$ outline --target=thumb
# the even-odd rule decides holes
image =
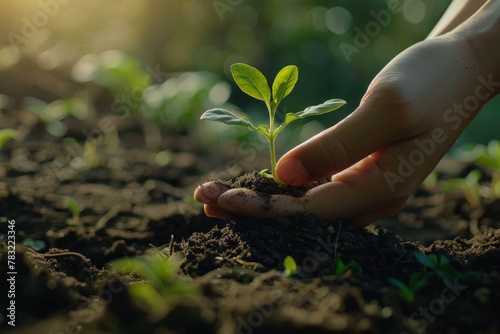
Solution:
[[[419,128],[412,125],[408,104],[397,101],[404,101],[401,94],[397,88],[386,87],[382,89],[375,89],[366,94],[361,104],[352,114],[336,125],[322,132],[288,152],[277,163],[277,177],[286,184],[303,184],[335,174],[354,164],[379,149],[397,140],[418,135]]]

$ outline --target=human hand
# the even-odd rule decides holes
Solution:
[[[331,175],[331,181],[308,191],[304,197],[299,198],[283,195],[273,195],[269,206],[258,194],[247,189],[232,189],[214,182],[203,183],[195,190],[195,199],[203,203],[207,215],[227,219],[237,214],[265,218],[310,212],[323,219],[331,220],[350,217],[363,227],[379,219],[393,215],[400,211],[409,197],[432,170],[485,103],[498,93],[500,83],[494,81],[495,77],[479,64],[470,43],[460,35],[451,33],[442,37],[421,42],[404,51],[390,62],[372,81],[358,108],[344,120],[291,150],[280,159],[277,165],[277,174],[280,180],[287,184],[303,184]]]

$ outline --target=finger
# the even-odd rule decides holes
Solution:
[[[210,205],[217,205],[217,202],[221,194],[222,194],[232,188],[215,181],[211,181],[200,185],[195,189],[194,196],[195,200],[202,203]]]
[[[333,177],[331,182],[312,189],[308,192],[304,203],[305,209],[324,219],[331,220],[345,218],[352,218],[362,225],[366,225],[380,219],[396,214],[402,207],[404,203],[434,166],[434,159],[429,160],[427,165],[415,170],[412,174],[395,184],[391,184],[391,179],[387,177],[391,171],[397,171],[399,159],[394,152],[407,152],[401,147],[412,145],[404,144],[396,144],[390,149],[373,154],[351,167]]]
[[[231,212],[241,215],[253,216],[259,218],[267,218],[305,213],[303,202],[303,198],[297,198],[286,195],[277,195],[263,196],[251,190],[242,188],[237,188],[226,191],[219,197],[218,206]]]
[[[388,217],[398,212],[393,207],[393,202],[387,194],[382,194],[366,187],[364,188],[338,180],[312,190],[305,203],[305,208],[320,218],[327,220],[333,220],[346,218],[350,218],[359,224],[365,226],[372,223],[378,219]],[[404,202],[407,198],[400,198],[397,203]],[[392,203],[387,206],[387,202]],[[382,210],[378,209],[383,206]],[[379,182],[372,182],[374,184]]]
[[[277,165],[277,176],[283,182],[289,184],[302,184],[332,175],[350,166],[382,147],[399,140],[416,136],[425,131],[419,126],[411,126],[415,123],[410,117],[409,106],[395,101],[404,101],[397,89],[379,89],[374,93],[365,97],[362,104],[352,114],[336,125],[319,134],[285,154],[279,161]],[[381,99],[379,94],[385,94]]]
[[[373,211],[369,211],[356,217],[352,219],[356,224],[362,227],[365,227],[379,220],[396,215],[403,209],[407,199],[401,199],[392,202],[388,204],[384,207],[377,209]]]
[[[222,219],[229,219],[233,218],[234,214],[218,206],[205,204],[204,207],[204,211],[207,216]]]

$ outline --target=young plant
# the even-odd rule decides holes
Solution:
[[[0,150],[1,150],[7,141],[13,139],[18,139],[19,137],[20,136],[18,131],[13,129],[0,129]]]
[[[490,197],[493,199],[500,199],[500,141],[496,140],[491,140],[486,147],[482,145],[482,151],[475,161],[475,163],[482,167],[491,173],[491,193]]]
[[[37,252],[45,248],[45,242],[42,240],[37,240],[27,237],[29,238],[25,238],[22,242],[23,245],[32,249]]]
[[[337,258],[335,262],[335,274],[336,276],[340,276],[344,274],[349,270],[351,270],[354,274],[359,275],[361,275],[362,271],[362,267],[361,266],[357,261],[353,260],[346,264],[344,264],[342,260],[338,258]]]
[[[84,207],[80,206],[74,199],[70,197],[66,197],[66,203],[68,207],[72,214],[72,218],[68,219],[66,221],[68,225],[75,226],[81,226],[82,224],[80,217],[80,213],[84,210]]]
[[[227,110],[219,108],[211,109],[205,112],[201,117],[201,119],[216,121],[232,125],[246,126],[252,131],[256,131],[261,134],[267,139],[269,146],[271,165],[271,175],[267,174],[263,171],[262,175],[272,177],[278,182],[280,182],[276,174],[275,140],[278,134],[287,126],[296,120],[327,113],[335,110],[347,103],[343,100],[339,99],[331,99],[319,105],[311,106],[301,111],[293,113],[286,113],[283,123],[276,127],[275,118],[276,112],[280,103],[285,97],[291,93],[298,79],[298,68],[293,65],[287,66],[280,70],[273,82],[272,89],[270,89],[266,78],[260,71],[253,67],[242,63],[236,63],[231,66],[230,70],[235,81],[241,90],[252,97],[265,103],[269,114],[269,126],[261,125],[256,126],[246,117],[240,117]]]
[[[481,167],[491,175],[490,193],[489,195],[490,199],[500,199],[500,141],[496,140],[491,140],[486,146],[481,144],[467,144],[454,152],[458,160],[464,161],[470,163],[474,163]]]
[[[198,286],[190,281],[185,281],[177,277],[183,258],[180,253],[175,253],[170,256],[158,250],[155,252],[142,256],[131,258],[118,259],[110,263],[112,270],[119,274],[135,274],[141,277],[143,281],[129,283],[127,288],[131,296],[141,301],[147,305],[149,309],[151,317],[158,320],[166,314],[174,302],[176,298],[181,298],[190,295],[199,295],[200,293]]]
[[[284,270],[283,275],[287,277],[289,277],[295,274],[297,271],[298,270],[296,262],[293,257],[289,256],[286,256],[284,260]]]
[[[413,252],[416,259],[424,268],[424,272],[416,272],[409,275],[409,283],[407,284],[395,278],[391,277],[388,278],[389,282],[399,289],[399,295],[409,303],[413,301],[418,290],[427,285],[429,280],[433,277],[436,277],[444,281],[451,281],[456,278],[459,279],[475,276],[474,272],[461,273],[451,265],[448,259],[442,255],[438,256],[434,254],[425,255],[418,252]]]
[[[442,185],[441,189],[444,191],[448,191],[452,190],[457,189],[462,191],[466,199],[472,206],[477,207],[481,204],[481,195],[480,191],[479,182],[481,178],[481,173],[478,169],[474,169],[464,178],[456,178],[445,181]]]
[[[398,294],[409,303],[413,301],[418,290],[426,285],[428,281],[428,277],[423,273],[412,273],[409,278],[409,283],[407,284],[397,279],[392,277],[388,277],[388,281],[392,284],[399,289]]]

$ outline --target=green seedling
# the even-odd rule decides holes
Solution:
[[[399,289],[398,293],[403,299],[409,303],[413,301],[418,290],[426,285],[428,281],[426,276],[421,273],[412,273],[409,278],[409,283],[407,284],[395,278],[391,277],[387,278],[389,282]]]
[[[97,151],[97,143],[95,139],[89,139],[85,140],[81,145],[76,139],[69,137],[66,138],[64,138],[63,143],[64,148],[70,153],[75,156],[70,164],[72,168],[77,169],[81,171],[86,171],[94,168],[98,166],[102,162]]]
[[[23,240],[22,244],[27,247],[32,249],[37,252],[45,248],[45,242],[41,240],[35,240],[31,238],[28,237]]]
[[[481,144],[481,154],[476,158],[474,162],[478,165],[482,167],[486,170],[491,173],[491,193],[490,197],[494,199],[500,198],[500,141],[496,140],[491,140],[486,147]]]
[[[82,226],[81,217],[80,219],[80,214],[84,209],[84,207],[79,205],[74,199],[70,197],[66,197],[66,203],[68,207],[72,214],[72,218],[71,218],[66,221],[68,225],[73,226]]]
[[[284,270],[283,275],[289,277],[293,275],[297,272],[298,268],[296,262],[293,257],[289,256],[286,256],[283,263],[284,265]]]
[[[451,280],[454,278],[462,278],[462,274],[451,265],[446,257],[442,255],[438,256],[434,254],[425,255],[415,251],[414,255],[418,262],[419,262],[425,267],[427,271],[434,275],[443,280]]]
[[[424,268],[423,272],[418,272],[410,274],[408,284],[405,283],[395,278],[391,277],[388,278],[389,282],[399,289],[399,295],[409,303],[413,301],[417,292],[423,287],[427,285],[429,281],[432,277],[436,277],[444,281],[451,281],[456,278],[462,279],[476,274],[472,272],[464,273],[460,272],[452,266],[447,258],[442,255],[438,256],[434,254],[425,255],[418,252],[413,252],[416,259]]]
[[[142,281],[132,282],[126,286],[131,296],[147,305],[151,316],[155,319],[159,319],[169,312],[170,307],[177,298],[184,298],[188,296],[199,295],[200,291],[197,285],[189,281],[182,280],[178,275],[183,258],[180,253],[175,253],[170,256],[158,250],[157,251],[143,256],[139,256],[132,258],[126,258],[113,261],[110,264],[111,269],[118,274],[134,274],[142,278]]]
[[[351,270],[354,274],[359,275],[363,274],[362,273],[362,268],[360,264],[357,261],[353,260],[346,264],[340,259],[336,259],[335,264],[335,274],[336,276],[340,276],[344,274],[349,270]]]
[[[441,188],[442,191],[458,190],[462,191],[466,199],[472,206],[476,207],[480,205],[481,201],[481,196],[479,184],[482,175],[480,171],[474,168],[465,178],[456,178],[445,181],[442,185]]]
[[[0,150],[1,150],[7,141],[13,139],[17,140],[18,139],[20,135],[18,131],[13,129],[0,129]]]
[[[491,175],[491,182],[490,187],[491,191],[490,196],[491,199],[500,199],[500,141],[496,140],[491,140],[488,145],[474,144],[469,144],[462,147],[455,152],[458,159],[465,162],[474,163],[481,167]]]
[[[233,125],[245,126],[252,131],[256,131],[262,135],[267,139],[269,146],[271,165],[271,174],[268,174],[265,170],[261,172],[262,175],[272,177],[278,182],[280,182],[276,174],[275,140],[277,136],[283,129],[294,121],[308,117],[324,114],[335,110],[347,103],[343,100],[339,99],[331,99],[319,105],[311,106],[301,111],[297,112],[287,113],[283,122],[277,127],[275,123],[275,117],[277,109],[280,103],[285,97],[291,93],[298,79],[298,68],[293,65],[287,66],[280,70],[273,82],[272,89],[270,89],[266,78],[260,71],[253,67],[242,63],[236,63],[231,66],[230,70],[235,81],[242,91],[254,98],[263,101],[267,108],[269,115],[269,126],[261,125],[256,126],[246,117],[240,117],[227,110],[219,108],[211,109],[202,114],[201,119],[215,121]]]

